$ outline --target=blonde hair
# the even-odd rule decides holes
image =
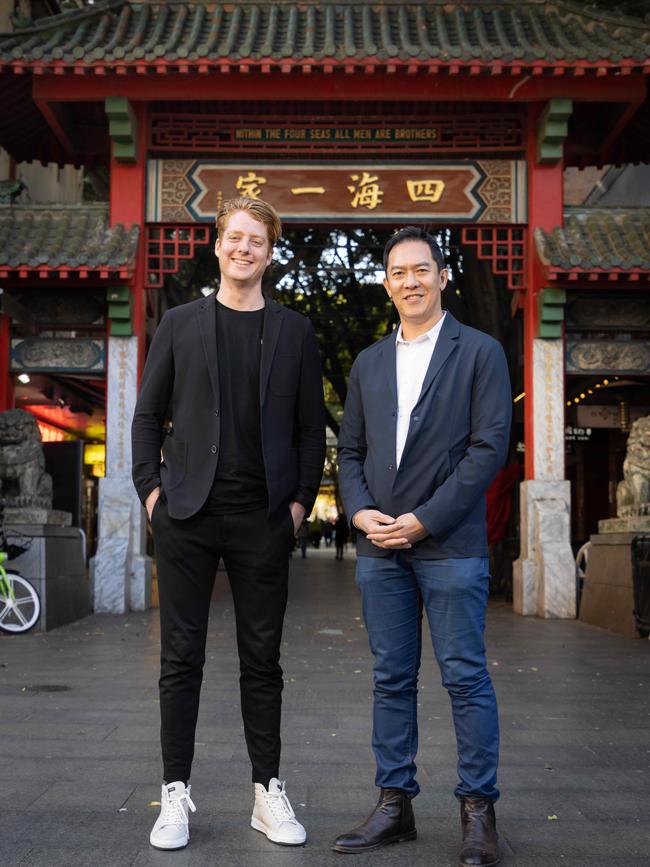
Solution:
[[[266,228],[270,246],[273,247],[281,235],[282,227],[280,217],[274,208],[263,200],[243,196],[224,201],[218,211],[215,220],[219,236],[225,229],[228,218],[235,212],[242,211],[249,212],[254,219],[264,224]]]

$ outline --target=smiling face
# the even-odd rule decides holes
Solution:
[[[262,277],[272,258],[272,250],[266,226],[251,216],[249,211],[235,211],[228,217],[224,230],[220,233],[215,245],[215,254],[219,262],[221,277],[221,287],[228,289],[261,289]]]
[[[391,249],[387,264],[384,285],[399,314],[405,339],[411,339],[427,331],[435,325],[442,315],[441,294],[447,283],[447,269],[440,270],[433,258],[430,247],[424,240],[406,240],[397,244]]]

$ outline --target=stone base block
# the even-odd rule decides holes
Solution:
[[[123,613],[129,610],[144,610],[150,606],[151,590],[151,560],[144,553],[146,529],[144,512],[129,478],[109,477],[100,480],[99,499],[99,541],[96,555],[93,561],[93,598],[95,612]]]
[[[535,574],[535,563],[531,560],[526,560],[520,558],[513,563],[513,609],[517,614],[525,616],[535,615],[537,612],[537,600]]]
[[[570,483],[566,481],[535,481],[522,482],[521,489],[521,555],[513,567],[513,591],[514,611],[523,615],[535,615],[547,618],[574,618],[576,614],[576,590],[575,565],[570,542]]]
[[[78,528],[44,525],[6,524],[6,533],[10,543],[12,533],[33,538],[29,549],[8,563],[9,568],[14,567],[33,584],[39,595],[41,603],[41,616],[36,628],[45,631],[53,629],[89,615],[91,611],[90,587],[86,575],[83,538]]]
[[[129,610],[130,596],[130,589],[128,585],[129,563],[129,538],[111,537],[100,538],[96,555],[93,559],[93,589],[94,593],[93,604],[95,613],[124,613]]]
[[[152,602],[151,598],[152,582],[152,562],[150,557],[141,555],[132,557],[131,562],[130,605],[131,610],[138,611],[146,610],[151,607]]]
[[[638,637],[633,613],[634,607],[631,548],[635,533],[609,533],[592,535],[581,600],[579,619],[583,622],[604,628],[630,638]]]

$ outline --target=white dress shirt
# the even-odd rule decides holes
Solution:
[[[445,317],[444,311],[441,319],[428,331],[409,342],[402,337],[401,324],[398,329],[396,339],[396,367],[398,402],[398,409],[396,439],[396,467],[400,464],[408,433],[412,412],[420,396],[424,379]]]

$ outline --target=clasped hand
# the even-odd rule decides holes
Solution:
[[[364,509],[354,514],[352,522],[356,528],[365,533],[367,537],[375,546],[386,549],[406,549],[411,548],[413,543],[425,538],[428,534],[427,530],[413,513],[406,513],[395,518],[373,509]]]

